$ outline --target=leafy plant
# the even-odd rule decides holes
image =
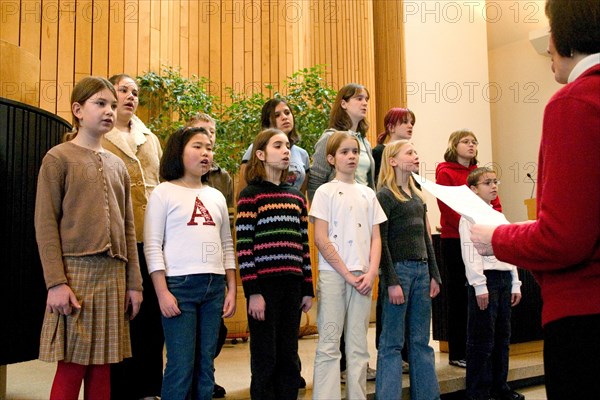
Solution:
[[[179,69],[164,67],[161,74],[149,72],[137,78],[140,86],[140,103],[148,113],[148,127],[164,141],[198,111],[206,112],[217,119],[217,142],[214,161],[233,175],[237,174],[243,154],[261,128],[261,109],[269,97],[263,93],[254,93],[250,95],[242,92],[235,92],[233,88],[224,88],[228,98],[227,102],[207,92],[210,82],[207,78],[194,76],[187,78],[181,76]],[[277,91],[270,85],[264,85],[271,96],[285,98],[294,113],[296,129],[301,135],[299,146],[312,153],[314,145],[324,130],[328,127],[329,115],[336,93],[324,80],[325,65],[318,65],[297,71],[284,80],[281,91]]]
[[[207,78],[193,75],[189,78],[183,77],[180,73],[180,69],[164,66],[161,74],[149,72],[137,78],[140,89],[140,104],[145,107],[149,114],[148,128],[164,141],[174,132],[185,124],[198,110],[212,115],[220,104],[218,97],[208,93],[208,86],[210,82]]]
[[[329,125],[329,118],[333,102],[337,93],[324,79],[325,71],[325,65],[317,65],[309,68],[305,68],[294,73],[283,82],[284,92],[275,91],[274,97],[284,97],[293,111],[295,119],[296,129],[301,135],[301,139],[298,145],[312,154],[314,146],[324,131]],[[267,89],[273,89],[268,84]]]

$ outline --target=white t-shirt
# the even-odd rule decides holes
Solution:
[[[387,218],[376,197],[375,192],[367,186],[356,183],[349,184],[337,180],[333,180],[320,186],[315,193],[309,214],[312,223],[317,218],[328,222],[328,236],[340,256],[350,271],[361,271],[365,274],[369,268],[370,251],[373,226],[383,223]],[[336,271],[332,268],[319,251],[319,271]]]
[[[156,187],[149,198],[145,215],[144,234],[144,249],[149,273],[159,270],[165,270],[166,276],[176,276],[205,273],[225,274],[225,269],[235,269],[234,253],[226,201],[223,195],[217,190],[206,185],[200,189],[185,188],[165,181]]]

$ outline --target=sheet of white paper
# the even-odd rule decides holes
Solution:
[[[459,214],[475,224],[500,225],[509,223],[503,214],[495,210],[469,189],[466,185],[458,186],[445,186],[434,183],[424,178],[417,174],[413,173],[415,180],[426,190],[438,199],[443,202]]]

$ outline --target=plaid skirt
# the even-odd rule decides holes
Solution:
[[[79,310],[74,308],[72,314],[67,316],[46,312],[41,332],[39,360],[53,362],[62,360],[83,365],[116,363],[131,355],[131,350],[128,315],[125,311],[126,275],[124,262],[104,255],[92,255],[94,256],[64,257],[64,263],[68,284],[76,296],[81,306]]]

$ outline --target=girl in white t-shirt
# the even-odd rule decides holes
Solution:
[[[377,275],[381,252],[379,225],[387,219],[373,190],[354,181],[359,158],[359,143],[356,137],[345,131],[335,131],[327,141],[326,152],[327,161],[335,168],[335,179],[320,186],[315,193],[309,215],[315,229],[315,242],[319,251],[319,276],[317,289],[318,303],[318,327],[320,335],[315,357],[313,399],[341,399],[339,360],[341,356],[339,342],[342,332],[346,332],[347,375],[346,398],[366,399],[366,376],[369,357],[367,345],[367,334],[371,304],[371,291]]]
[[[222,317],[231,317],[235,311],[236,288],[234,255],[226,200],[220,192],[206,184],[206,174],[211,168],[213,156],[210,134],[205,128],[188,127],[177,131],[169,138],[160,164],[160,177],[164,182],[157,186],[151,194],[146,210],[144,232],[144,248],[149,272],[159,301],[167,353],[167,362],[164,374],[161,397],[165,399],[185,399],[191,394],[193,398],[212,398],[214,383],[214,357]]]

